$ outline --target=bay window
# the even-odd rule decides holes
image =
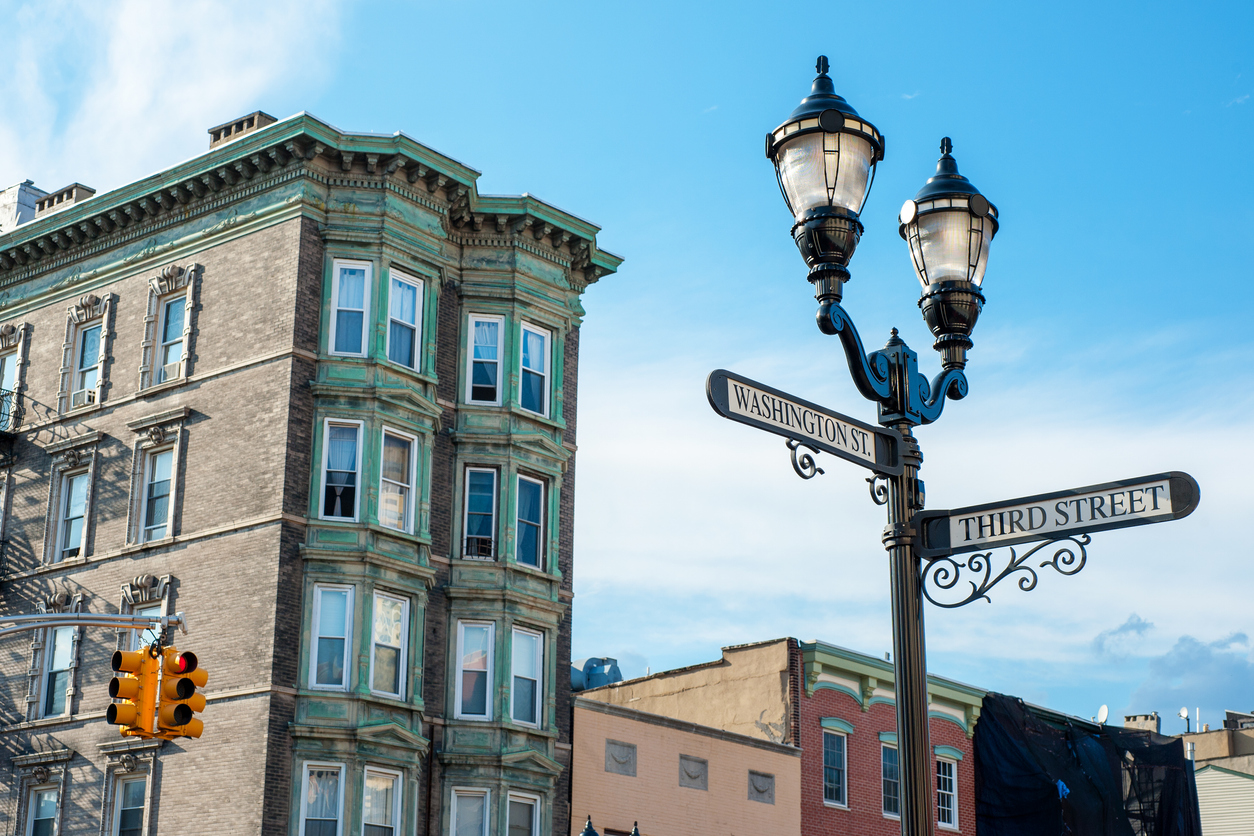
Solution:
[[[314,589],[314,601],[310,680],[310,687],[335,690],[347,690],[349,686],[347,671],[352,632],[353,588],[348,586],[319,586]]]
[[[521,378],[520,404],[523,409],[548,417],[550,368],[550,332],[524,322],[522,326]]]
[[[331,354],[351,356],[365,356],[367,352],[367,326],[372,266],[369,262],[336,261],[333,264],[331,332],[330,336]]]
[[[390,361],[417,371],[421,364],[420,350],[421,322],[423,303],[423,285],[421,281],[405,275],[393,269],[390,273],[388,340],[387,354]]]
[[[543,516],[545,484],[537,479],[519,475],[517,483],[517,541],[516,558],[517,562],[542,569],[543,549]]]
[[[323,463],[323,486],[322,519],[356,520],[358,475],[360,471],[360,435],[362,426],[360,422],[336,422],[328,420],[325,424]]]
[[[491,682],[493,674],[493,653],[494,623],[458,622],[457,645],[456,709],[455,716],[460,719],[491,719]]]
[[[500,379],[501,357],[501,340],[503,329],[503,318],[498,316],[473,315],[469,317],[470,344],[468,348],[467,403],[501,405],[501,383]]]

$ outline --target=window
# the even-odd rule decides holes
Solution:
[[[187,296],[179,296],[162,302],[160,317],[160,341],[157,353],[157,364],[155,381],[159,383],[180,377],[182,373],[182,363],[184,352],[184,327],[186,319]]]
[[[339,764],[315,764],[307,763],[304,768],[304,790],[301,794],[301,836],[340,836],[340,827],[343,790],[343,766]]]
[[[490,684],[493,673],[492,668],[494,625],[490,623],[458,622],[458,674],[456,682],[456,718],[491,719]]]
[[[390,276],[389,323],[387,353],[390,361],[412,369],[420,368],[420,323],[423,305],[423,282],[392,270]]]
[[[145,491],[143,503],[143,523],[142,542],[160,539],[167,536],[170,511],[170,503],[172,472],[174,453],[172,449],[148,453],[145,480]]]
[[[509,797],[508,816],[508,836],[533,836],[539,832],[539,824],[538,820],[539,808],[538,798],[515,795],[511,793]]]
[[[357,520],[357,496],[356,491],[360,466],[360,422],[348,423],[336,423],[329,420],[326,424],[324,458],[322,519]]]
[[[347,262],[335,261],[333,268],[331,332],[330,336],[331,354],[366,356],[366,312],[368,308],[370,278],[372,265],[365,262]]]
[[[386,429],[383,434],[383,446],[380,485],[379,520],[381,525],[403,531],[410,531],[412,527],[412,490],[414,479],[414,456],[415,438]]]
[[[543,637],[539,634],[528,630],[514,629],[512,639],[512,716],[515,721],[530,725],[539,725],[540,699],[540,677],[542,669]]]
[[[0,430],[11,430],[15,412],[18,363],[18,352],[14,351],[0,356]]]
[[[54,561],[58,562],[62,560],[78,557],[82,551],[84,531],[89,473],[83,470],[82,472],[64,475],[61,493],[61,517],[59,527],[59,541]]]
[[[314,631],[310,678],[312,687],[347,691],[348,683],[345,674],[348,662],[347,656],[351,637],[352,599],[352,587],[315,586],[314,621]]]
[[[101,343],[102,325],[100,323],[80,328],[75,346],[71,408],[96,402],[96,390],[99,380],[99,366]]]
[[[399,788],[400,774],[367,768],[365,774],[363,801],[363,827],[362,836],[395,836],[399,829],[399,815],[400,793]]]
[[[473,403],[500,405],[501,399],[500,385],[501,337],[504,318],[470,315],[469,322],[472,339],[469,361],[470,365],[467,401]]]
[[[517,541],[516,560],[521,563],[541,568],[543,555],[543,535],[542,515],[544,492],[544,483],[521,474],[518,479],[517,514]]]
[[[59,716],[67,713],[67,692],[69,685],[73,654],[74,634],[77,628],[70,626],[52,628],[49,632],[45,652],[47,661],[43,705],[43,716],[48,717]]]
[[[372,691],[404,699],[407,638],[409,630],[408,613],[408,601],[384,594],[376,593],[374,597],[373,628],[373,644],[371,662],[371,685]]]
[[[940,826],[950,828],[957,828],[956,782],[956,762],[948,759],[938,759],[936,763],[937,775],[937,821]]]
[[[900,817],[899,771],[898,760],[898,750],[894,747],[882,746],[882,775],[883,797],[883,812],[885,816]]]
[[[489,469],[468,468],[466,473],[465,526],[465,546],[463,552],[465,556],[475,558],[490,558],[494,556],[493,544],[495,529],[496,490],[495,485],[496,471]]]
[[[488,789],[454,789],[453,794],[452,823],[451,832],[452,836],[487,836]]]
[[[847,806],[846,767],[846,739],[845,735],[824,731],[823,736],[823,798],[825,804],[841,806]]]
[[[116,836],[141,836],[145,801],[146,778],[136,778],[120,781],[116,795],[117,805],[115,832]]]
[[[150,645],[160,638],[160,630],[156,633],[148,629],[140,630],[131,629],[127,631],[129,635],[128,644],[130,650],[134,651]],[[152,604],[132,609],[130,614],[135,616],[158,617],[164,614],[164,604]]]
[[[549,332],[524,323],[522,329],[521,384],[520,403],[523,409],[545,416],[548,415],[549,345],[550,336]]]
[[[53,836],[55,828],[55,822],[59,796],[59,790],[55,788],[36,788],[31,791],[30,816],[27,832],[28,836]]]

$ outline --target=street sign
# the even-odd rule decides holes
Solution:
[[[712,372],[707,379],[707,396],[712,407],[723,417],[792,439],[885,475],[900,475],[903,470],[900,453],[902,440],[898,431],[861,422],[726,370],[719,369]]]
[[[1185,517],[1197,507],[1201,489],[1192,477],[1182,472],[1169,472],[1148,476],[946,511],[924,511],[916,517],[920,533],[919,556],[925,559],[1125,527],[1161,522]]]

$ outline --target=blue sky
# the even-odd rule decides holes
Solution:
[[[929,372],[937,369],[895,213],[933,171],[940,136],[952,136],[960,167],[1002,211],[985,283],[988,299],[968,367],[971,395],[920,432],[930,507],[956,506],[1174,469],[1190,471],[1202,485],[1202,507],[1184,522],[1095,535],[1087,568],[1075,578],[1043,576],[1035,593],[997,589],[990,604],[927,612],[931,670],[1083,716],[1157,710],[1169,719],[1185,703],[1214,724],[1224,708],[1254,709],[1254,650],[1249,600],[1251,427],[1254,137],[1254,11],[1246,4],[809,4],[794,11],[747,3],[524,4],[488,2],[16,3],[0,1],[7,43],[0,74],[0,181],[113,188],[203,151],[206,128],[259,108],[281,117],[305,109],[346,130],[405,133],[482,171],[481,193],[531,193],[602,225],[601,245],[627,258],[621,270],[590,289],[582,341],[574,656],[616,655],[629,675],[716,658],[719,646],[787,635],[822,639],[878,655],[891,648],[883,520],[855,466],[828,459],[825,476],[804,483],[792,473],[782,441],[720,419],[704,403],[704,376],[720,366],[870,421],[875,412],[851,386],[837,343],[813,327],[813,301],[761,140],[807,92],[817,54],[829,55],[837,90],[887,135],[887,150],[864,214],[865,230],[844,300],[870,347],[898,326]]]

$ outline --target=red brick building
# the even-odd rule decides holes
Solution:
[[[800,748],[800,831],[803,836],[892,836],[899,833],[900,790],[896,756],[896,727],[893,668],[891,662],[826,643],[783,639],[725,648],[719,660],[585,691],[582,697]],[[971,739],[984,694],[983,690],[929,674],[930,731],[936,766],[937,834],[975,833],[974,770]],[[650,836],[649,822],[640,821],[640,834]]]

